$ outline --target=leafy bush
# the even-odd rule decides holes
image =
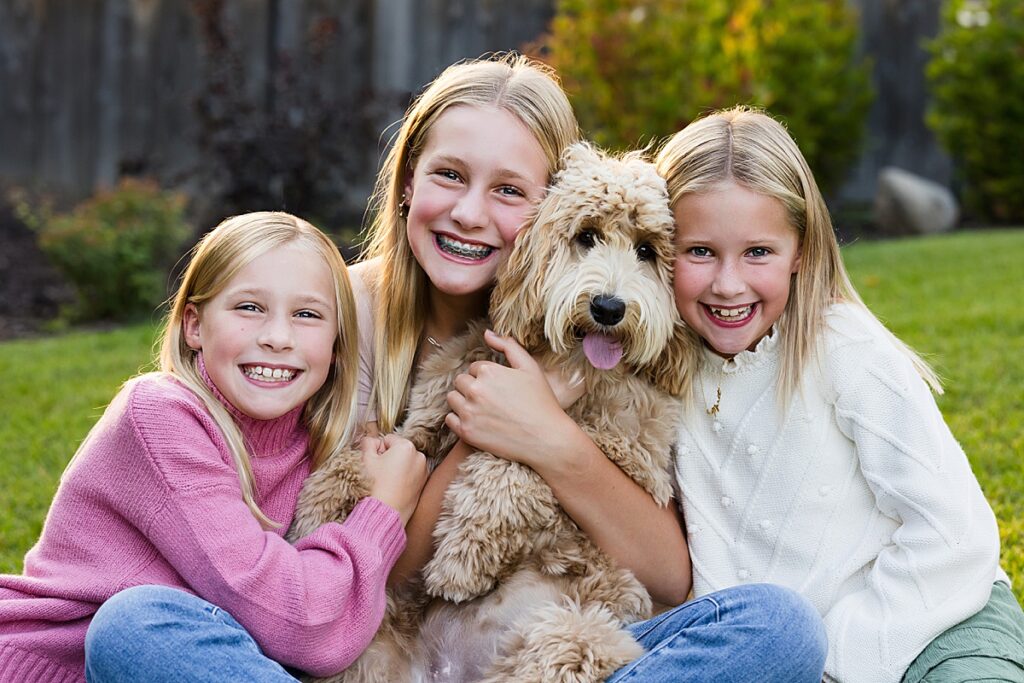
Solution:
[[[54,214],[47,208],[33,212],[23,201],[18,208],[19,217],[37,231],[40,247],[76,288],[79,305],[69,314],[77,320],[126,319],[150,312],[166,297],[165,279],[168,269],[191,232],[184,218],[185,200],[184,195],[162,192],[154,182],[126,178],[114,189],[100,192],[68,213]]]
[[[933,101],[926,120],[955,160],[964,182],[964,203],[983,217],[1004,221],[1024,220],[1024,132],[1024,4],[1017,0],[946,0],[942,12],[942,26],[939,36],[928,45],[932,56],[927,71]]]
[[[835,186],[859,151],[865,118],[872,98],[867,61],[855,59],[857,24],[846,0],[823,0],[812,2],[766,2],[755,0],[560,0],[549,32],[532,51],[558,70],[585,130],[601,144],[615,148],[631,147],[676,132],[703,112],[740,103],[762,106],[787,123],[823,187]]]

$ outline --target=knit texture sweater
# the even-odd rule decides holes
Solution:
[[[370,642],[384,614],[386,577],[406,542],[399,514],[372,497],[362,500],[343,523],[327,523],[292,546],[281,536],[290,526],[300,487],[309,473],[308,435],[301,421],[301,407],[279,418],[261,422],[241,414],[217,394],[240,425],[250,449],[259,506],[280,528],[265,531],[244,504],[232,457],[218,427],[197,396],[167,375],[151,374],[129,381],[113,400],[62,477],[39,540],[26,556],[23,576],[0,575],[0,681],[84,681],[84,637],[92,617],[102,602],[123,589],[144,584],[172,586],[197,595],[228,611],[254,637],[266,655],[284,664],[321,676],[337,672],[353,661]]]
[[[999,538],[996,521],[962,450],[945,423],[926,384],[872,316],[859,307],[840,303],[829,310],[820,365],[805,372],[800,392],[785,406],[779,405],[776,392],[780,362],[778,333],[763,339],[754,350],[727,360],[707,351],[697,383],[697,404],[680,429],[676,455],[677,475],[692,561],[695,595],[700,596],[744,582],[770,582],[790,587],[807,597],[823,616],[830,644],[825,677],[845,683],[898,682],[909,664],[935,636],[983,608],[995,580],[1009,581],[999,566]]]

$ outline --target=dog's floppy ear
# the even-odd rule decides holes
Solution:
[[[540,220],[546,204],[551,200],[546,199],[539,207],[535,219],[517,235],[513,250],[497,274],[497,283],[490,298],[490,315],[493,328],[498,334],[512,336],[527,350],[534,352],[542,345],[544,308],[542,295],[550,248],[546,254],[541,243],[546,241],[544,235],[545,231]]]
[[[701,359],[701,342],[699,336],[688,326],[677,320],[672,335],[665,348],[656,360],[643,369],[643,376],[659,389],[675,397],[680,397],[689,392],[694,377]]]
[[[543,344],[545,305],[544,291],[548,273],[561,267],[567,267],[567,252],[565,248],[565,234],[574,217],[571,205],[567,202],[564,187],[574,186],[573,178],[581,174],[585,176],[602,158],[601,154],[587,142],[581,141],[567,147],[560,158],[560,169],[555,175],[553,185],[539,204],[529,225],[518,233],[513,251],[498,273],[497,284],[492,293],[490,304],[490,315],[495,331],[503,335],[510,335],[528,350],[537,351]]]

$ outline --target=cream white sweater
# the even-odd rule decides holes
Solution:
[[[677,449],[677,477],[693,563],[694,589],[698,596],[741,583],[770,582],[791,587],[806,596],[824,616],[830,647],[825,674],[843,683],[899,681],[906,668],[935,636],[983,608],[995,580],[1009,581],[999,566],[999,537],[995,518],[962,450],[945,423],[930,392],[905,355],[894,347],[877,321],[861,308],[842,303],[829,310],[822,362],[807,374],[784,419],[775,395],[779,358],[778,334],[765,338],[753,352],[743,352],[728,362],[708,351],[698,383],[698,405],[681,427]],[[719,400],[719,411],[713,416],[705,412]]]

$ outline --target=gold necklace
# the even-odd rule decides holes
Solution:
[[[717,389],[717,394],[715,403],[711,407],[706,410],[707,414],[712,416],[716,416],[720,409],[721,397],[722,395],[720,385]]]
[[[716,389],[716,399],[713,405],[706,409],[707,414],[713,417],[717,416],[720,409],[722,394],[720,380]],[[702,376],[700,378],[702,397],[706,397],[706,386],[705,384],[706,378]]]

